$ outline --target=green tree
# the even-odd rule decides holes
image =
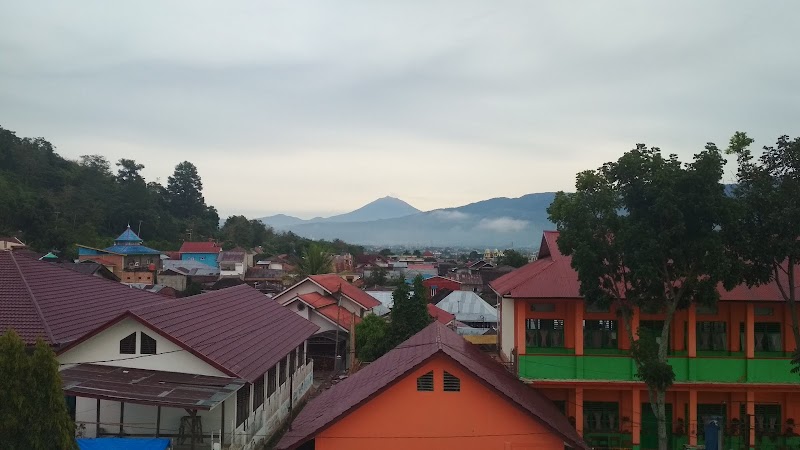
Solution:
[[[468,256],[469,260],[475,260],[479,258],[480,256],[478,252],[474,250],[470,252]]]
[[[497,263],[499,265],[505,265],[518,268],[523,266],[528,263],[528,258],[517,251],[512,249],[508,249],[503,252],[504,254],[502,257],[498,258]]]
[[[775,146],[764,146],[762,154],[755,158],[749,147],[754,141],[744,133],[738,131],[731,139],[727,153],[737,155],[738,165],[737,184],[733,191],[738,204],[735,226],[729,228],[729,245],[736,253],[741,266],[740,279],[750,286],[775,282],[789,308],[792,321],[792,333],[795,343],[792,373],[800,372],[800,325],[797,308],[798,282],[795,278],[800,264],[800,181],[800,137],[791,140],[788,136],[780,136]]]
[[[406,340],[430,324],[432,319],[427,310],[427,290],[424,286],[422,276],[417,276],[414,280],[411,288],[404,282],[398,285],[393,294],[393,306],[390,315],[389,335],[392,348]]]
[[[370,362],[377,359],[389,350],[387,343],[389,326],[385,319],[376,315],[372,314],[365,317],[355,328],[356,352],[358,358],[362,361]]]
[[[382,267],[378,267],[372,270],[371,270],[370,274],[365,281],[368,286],[386,286],[387,282],[388,282],[386,269]]]
[[[387,248],[386,248],[379,251],[379,254],[384,257],[388,257],[392,254],[392,250]]]
[[[33,353],[28,357],[23,342],[12,329],[0,337],[0,439],[4,449],[13,450],[64,450],[77,448],[74,436],[74,423],[68,414],[58,370],[58,363],[53,352],[43,340],[38,340]]]
[[[632,357],[637,368],[637,375],[647,386],[653,411],[658,421],[659,450],[667,450],[665,392],[673,383],[675,375],[667,359],[669,332],[675,311],[686,308],[693,302],[711,305],[718,301],[717,283],[728,278],[731,266],[720,229],[730,220],[731,199],[727,198],[721,180],[724,161],[717,147],[710,143],[689,164],[683,165],[674,154],[664,158],[659,149],[638,145],[615,162],[606,163],[600,169],[578,173],[575,193],[558,192],[547,212],[560,231],[558,246],[562,253],[572,256],[572,266],[576,269],[581,283],[580,292],[587,302],[609,305],[614,302],[632,341]],[[656,335],[632,329],[631,319],[634,308],[664,314],[663,327]]]
[[[206,213],[206,207],[204,198],[202,194],[202,182],[196,167],[191,162],[185,161],[178,164],[175,168],[173,174],[168,179],[167,190],[171,207],[176,215],[181,218],[200,217]]]
[[[330,254],[322,245],[315,243],[310,243],[303,253],[303,256],[298,267],[298,273],[303,276],[322,274],[330,273],[332,269],[332,258]]]
[[[122,158],[115,165],[119,167],[116,180],[122,184],[144,184],[144,180],[140,173],[140,172],[145,166],[134,161],[135,160]]]

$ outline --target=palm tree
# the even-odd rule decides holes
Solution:
[[[311,243],[303,253],[302,259],[298,266],[297,271],[301,276],[313,275],[330,273],[332,270],[332,256],[328,253],[324,247],[316,243]]]

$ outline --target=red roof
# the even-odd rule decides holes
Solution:
[[[509,296],[513,298],[569,298],[580,299],[580,284],[577,272],[571,266],[571,257],[562,255],[559,250],[556,242],[560,233],[555,231],[544,231],[538,259],[520,268],[494,280],[490,285],[494,291],[503,296]],[[736,287],[732,291],[727,291],[720,285],[719,289],[721,301],[784,301],[777,284],[771,283],[766,285],[749,288],[743,284]],[[795,267],[797,275],[796,279],[800,279],[800,268]]]
[[[132,309],[94,331],[100,331],[126,317],[132,317],[166,336],[195,355],[228,374],[252,382],[267,371],[290,352],[319,330],[318,326],[281,306],[250,286],[245,284],[181,299],[163,300],[157,304]],[[90,337],[93,333],[83,337],[81,341]]]
[[[179,251],[181,253],[218,253],[222,251],[222,248],[217,243],[209,241],[202,242],[184,242],[181,247]]]
[[[311,275],[308,278],[332,294],[340,291],[346,296],[366,309],[370,309],[381,304],[380,302],[368,294],[352,285],[344,280],[339,276],[335,274],[327,274],[325,275]]]
[[[336,299],[328,295],[323,295],[315,292],[313,293],[303,294],[298,296],[301,300],[313,308],[319,313],[349,332],[351,325],[360,323],[361,319],[359,316],[355,316],[355,322],[353,322],[353,313],[345,308],[337,305]]]
[[[446,355],[482,381],[498,395],[520,407],[572,446],[583,449],[588,448],[564,415],[560,413],[554,404],[536,389],[525,384],[471,344],[439,322],[435,322],[360,371],[325,391],[309,402],[292,423],[290,428],[278,443],[277,448],[293,449],[312,439],[318,434],[379,394],[409,373],[438,354]]]
[[[446,325],[450,323],[455,319],[455,315],[452,314],[440,308],[433,304],[429,303],[428,302],[427,307],[429,315],[436,320]]]
[[[79,338],[131,308],[162,303],[169,301],[162,296],[96,277],[89,277],[59,265],[37,260],[16,252],[0,251],[0,334],[12,327],[26,343],[32,343],[40,336],[53,346],[61,346]]]

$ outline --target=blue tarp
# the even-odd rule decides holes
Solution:
[[[80,450],[166,450],[169,446],[170,440],[166,438],[78,438],[77,442]]]

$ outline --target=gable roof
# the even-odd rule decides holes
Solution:
[[[218,253],[222,251],[222,248],[216,243],[212,241],[204,241],[202,242],[183,242],[183,243],[179,251],[180,254],[187,253]]]
[[[219,276],[220,272],[219,268],[215,266],[211,266],[201,262],[193,260],[164,260],[162,264],[164,271],[171,270],[181,275],[194,276],[207,276],[212,277]]]
[[[445,325],[449,324],[455,319],[455,315],[448,313],[450,312],[445,311],[433,304],[429,303],[428,302],[427,307],[429,315],[435,320]]]
[[[25,244],[18,239],[19,238],[8,236],[0,236],[0,242],[8,242],[14,244],[23,245]]]
[[[218,259],[218,262],[244,262],[246,257],[246,252],[243,250],[229,250],[220,252]]]
[[[302,294],[298,296],[299,299],[332,322],[338,325],[346,331],[350,331],[352,325],[356,325],[361,322],[361,318],[345,308],[338,305],[336,299],[329,295],[322,295],[313,291],[312,293]]]
[[[544,231],[537,260],[498,278],[490,283],[490,287],[500,296],[518,298],[581,299],[580,290],[580,283],[577,272],[571,266],[572,257],[563,255],[558,248],[557,241],[560,234],[556,231]],[[784,300],[776,283],[772,282],[761,286],[748,287],[743,284],[737,286],[730,291],[725,290],[720,283],[718,289],[721,301],[768,301],[783,302]],[[800,279],[800,267],[795,267],[797,275],[796,279]]]
[[[87,275],[95,276],[99,276],[109,280],[119,282],[120,278],[115,275],[102,264],[96,261],[86,261],[78,263],[63,263],[62,267]]]
[[[277,448],[293,449],[312,439],[318,434],[390,387],[409,373],[436,355],[441,353],[452,359],[477,378],[487,387],[517,406],[557,434],[566,442],[575,447],[584,449],[588,448],[564,415],[560,413],[554,404],[537,390],[525,384],[471,344],[439,322],[435,322],[430,325],[377,360],[343,381],[335,385],[309,402],[292,423],[290,428],[278,443]]]
[[[471,291],[453,291],[442,300],[436,304],[437,307],[455,315],[456,319],[460,321],[473,322],[497,322],[497,310],[475,293]]]
[[[319,327],[268,298],[246,284],[179,299],[163,300],[157,304],[133,308],[114,318],[65,348],[62,352],[77,345],[94,334],[126,317],[131,317],[166,336],[174,342],[215,367],[230,375],[252,382],[267,371],[290,352],[315,333]]]
[[[83,275],[56,264],[18,255],[14,252],[2,251],[0,255],[0,334],[12,327],[27,344],[34,343],[37,337],[43,337],[50,345],[61,346],[75,340],[131,308],[165,302],[164,297],[99,278]]]
[[[380,302],[365,292],[349,283],[336,274],[326,274],[324,275],[311,275],[308,278],[332,294],[340,291],[349,298],[366,309],[370,309],[381,304]]]

